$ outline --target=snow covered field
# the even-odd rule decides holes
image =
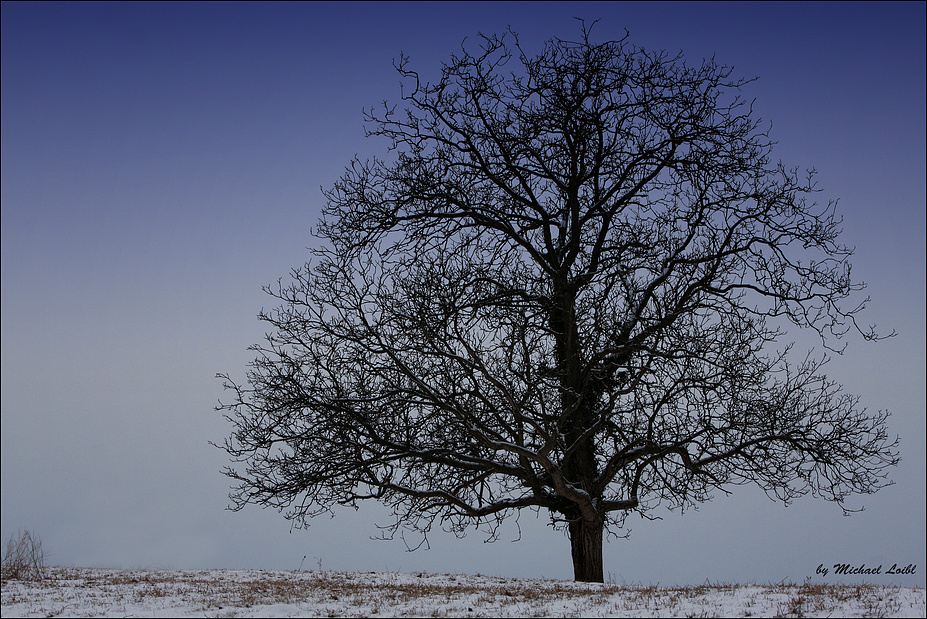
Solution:
[[[236,570],[167,571],[48,568],[45,579],[33,581],[5,580],[2,585],[2,617],[24,616],[275,617],[400,616],[467,617],[576,616],[591,617],[752,616],[925,617],[925,590],[866,585],[705,585],[682,588],[671,587],[581,584],[563,581],[519,580],[496,577],[387,573],[283,572]]]

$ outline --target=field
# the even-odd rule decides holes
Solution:
[[[583,584],[564,581],[513,579],[485,576],[386,573],[282,572],[247,570],[170,571],[46,568],[44,578],[31,580],[5,579],[2,585],[2,616],[22,616],[331,617],[354,616],[503,617],[565,616],[600,617],[813,617],[925,617],[925,590],[866,585],[777,584],[767,585],[708,584],[688,587],[673,587]]]

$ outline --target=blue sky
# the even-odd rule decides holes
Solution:
[[[399,98],[399,79],[391,63],[403,51],[427,80],[465,39],[513,27],[527,51],[538,51],[546,38],[576,36],[576,17],[599,20],[594,37],[615,39],[627,29],[634,44],[683,54],[693,61],[712,56],[744,77],[760,77],[745,91],[779,143],[774,153],[788,165],[817,168],[822,201],[839,197],[846,243],[857,248],[853,275],[869,284],[870,306],[863,319],[900,335],[877,345],[850,338],[847,352],[830,363],[829,374],[871,410],[891,410],[890,430],[901,437],[902,462],[893,475],[897,485],[850,503],[867,510],[846,519],[835,505],[808,498],[785,508],[746,486],[683,515],[666,511],[658,522],[630,518],[631,537],[608,542],[604,570],[618,582],[803,581],[821,564],[918,564],[915,577],[881,577],[874,582],[924,586],[925,560],[925,115],[925,4],[606,3],[64,4],[2,4],[2,542],[22,527],[39,533],[53,563],[84,566],[297,568],[305,555],[305,567],[353,570],[414,570],[571,578],[568,541],[530,513],[496,544],[435,533],[429,551],[407,553],[401,541],[371,541],[385,515],[376,505],[317,521],[308,531],[293,531],[278,513],[254,508],[228,513],[224,453],[210,446],[230,429],[212,407],[223,395],[217,371],[243,378],[250,346],[264,336],[255,314],[273,303],[260,290],[306,260],[310,233],[324,203],[319,187],[330,187],[352,157],[382,154],[387,144],[363,137],[362,109]]]

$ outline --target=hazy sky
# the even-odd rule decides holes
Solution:
[[[600,20],[594,38],[618,38],[626,28],[635,44],[734,65],[736,75],[761,78],[745,90],[779,142],[775,155],[788,165],[817,168],[822,201],[839,197],[846,243],[857,247],[853,275],[868,284],[872,302],[863,319],[899,336],[876,344],[850,338],[846,354],[830,363],[829,374],[871,410],[891,410],[890,430],[901,437],[902,462],[892,475],[896,485],[848,504],[866,511],[846,518],[834,504],[806,497],[785,509],[752,487],[737,487],[691,513],[659,512],[661,522],[629,517],[631,536],[606,544],[606,576],[618,582],[669,583],[804,581],[822,564],[918,565],[914,577],[868,576],[873,583],[925,584],[925,87],[925,4],[671,4],[659,3],[447,4],[20,4],[2,3],[2,542],[20,528],[38,532],[53,564],[106,567],[222,567],[296,569],[306,555],[304,568],[454,572],[572,578],[568,539],[529,512],[511,526],[495,545],[435,532],[430,550],[407,553],[402,541],[372,541],[386,515],[376,506],[317,520],[307,531],[292,531],[279,513],[251,507],[239,513],[226,512],[228,480],[219,473],[227,457],[208,442],[221,442],[231,428],[212,408],[223,395],[217,371],[241,378],[264,329],[255,314],[274,303],[260,290],[303,262],[323,200],[320,188],[332,185],[352,156],[382,154],[387,144],[363,137],[362,108],[399,98],[399,80],[391,61],[403,51],[427,80],[467,37],[513,28],[531,53],[551,36],[576,37],[575,16]],[[854,582],[830,573],[824,582]]]

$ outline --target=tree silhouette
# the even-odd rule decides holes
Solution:
[[[897,443],[886,434],[886,413],[867,415],[856,399],[820,373],[825,357],[794,356],[784,338],[787,328],[811,329],[831,351],[850,330],[877,338],[855,321],[866,300],[851,302],[863,286],[850,280],[849,249],[840,244],[835,205],[809,202],[814,180],[770,161],[772,143],[740,93],[746,82],[710,59],[690,68],[681,57],[637,49],[624,39],[595,44],[584,26],[580,42],[552,39],[537,57],[527,57],[514,34],[481,38],[478,51],[450,57],[436,83],[423,83],[403,56],[395,64],[406,84],[404,113],[388,106],[367,113],[368,134],[390,139],[387,158],[353,162],[332,190],[316,235],[324,241],[309,263],[268,291],[281,305],[259,317],[273,327],[242,385],[221,374],[235,398],[219,407],[235,427],[223,447],[233,458],[233,509],[252,503],[278,508],[300,524],[335,505],[375,499],[393,509],[392,533],[408,527],[426,534],[436,523],[461,535],[469,526],[486,527],[493,536],[501,522],[519,509],[546,510],[569,534],[576,580],[603,581],[602,532],[619,529],[627,513],[702,503],[716,490],[751,482],[785,503],[807,492],[835,502],[888,485],[886,469],[898,462]]]

